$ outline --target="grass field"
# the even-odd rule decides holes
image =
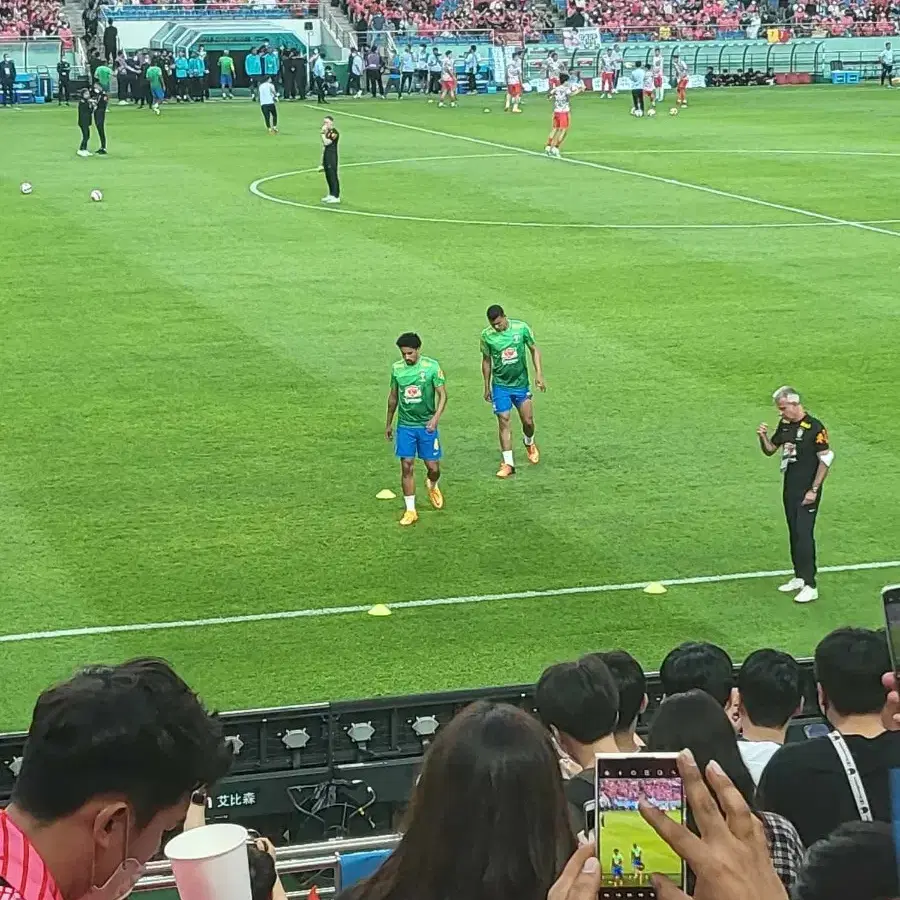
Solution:
[[[604,812],[604,826],[601,831],[598,843],[598,857],[603,865],[603,884],[607,886],[649,884],[651,873],[662,874],[677,882],[681,880],[681,859],[644,821],[638,811],[617,810]],[[613,852],[617,848],[624,858],[624,881],[615,880],[611,874]],[[638,876],[631,864],[631,848],[635,843],[643,850],[644,876]],[[683,819],[682,811],[668,811],[669,817],[680,823]]]
[[[494,97],[443,110],[414,100],[338,104],[345,202],[340,212],[269,202],[247,189],[263,176],[303,171],[259,186],[271,197],[317,207],[320,108],[283,103],[280,136],[267,136],[258,110],[248,102],[164,109],[162,116],[113,107],[108,118],[110,157],[78,159],[74,109],[0,110],[0,256],[4,260],[0,509],[0,605],[3,635],[232,616],[782,569],[788,564],[777,463],[759,454],[754,431],[761,419],[774,423],[769,394],[782,383],[795,384],[829,428],[837,459],[819,517],[820,563],[834,565],[896,560],[900,554],[898,412],[900,161],[896,91],[829,87],[696,92],[683,115],[635,121],[626,101],[576,97],[566,162],[540,156],[549,120],[547,101],[534,98],[520,117],[504,116]],[[900,570],[823,574],[818,603],[800,609],[775,591],[775,577],[674,587],[658,598],[633,589],[402,609],[381,620],[360,613],[187,628],[5,641],[1,661],[0,727],[22,727],[38,690],[82,662],[164,654],[220,709],[533,680],[547,663],[597,648],[624,645],[654,669],[672,643],[692,637],[722,642],[737,658],[765,643],[806,655],[833,625],[879,622],[878,589]],[[385,396],[398,333],[415,328],[446,371],[450,403],[442,425],[446,509],[401,532],[399,504],[374,500],[380,488],[399,490],[397,465],[383,436]],[[544,353],[548,391],[536,401],[541,464],[500,483],[494,419],[481,397],[478,337],[490,302],[531,323]],[[435,223],[415,218],[544,225]],[[657,229],[588,228],[650,224]]]

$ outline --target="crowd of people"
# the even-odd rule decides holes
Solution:
[[[686,642],[666,654],[659,672],[665,698],[638,735],[648,705],[646,679],[639,663],[625,651],[596,653],[548,667],[536,686],[534,715],[510,705],[479,701],[441,728],[426,754],[397,848],[374,875],[346,890],[345,900],[440,900],[449,896],[480,900],[594,900],[611,850],[603,842],[604,817],[623,804],[605,803],[591,825],[587,807],[595,808],[595,754],[631,754],[628,766],[640,768],[643,753],[674,752],[689,814],[684,824],[671,815],[675,778],[639,792],[636,813],[687,866],[686,893],[650,875],[660,900],[684,900],[688,896],[733,900],[826,900],[882,900],[900,895],[891,830],[890,772],[900,766],[900,702],[884,632],[842,627],[826,636],[814,651],[817,701],[827,723],[805,739],[786,741],[791,720],[803,711],[806,675],[787,653],[769,649],[753,652],[736,672],[726,651],[710,643]],[[190,688],[161,660],[139,659],[121,665],[88,669],[39,697],[11,803],[0,815],[0,867],[6,900],[51,896],[75,900],[116,884],[115,896],[126,895],[169,831],[202,823],[203,792],[227,772],[232,754],[216,716],[208,714]],[[634,846],[631,857],[653,872],[653,852]],[[272,896],[275,867],[266,863],[265,893],[254,892],[254,900]],[[34,884],[50,885],[38,896]]]
[[[884,36],[896,33],[900,19],[900,5],[886,0],[838,0],[811,2],[781,0],[774,6],[753,0],[611,0],[570,0],[567,9],[566,26],[571,27],[597,27],[616,40],[626,40],[631,36],[643,35],[652,40],[711,40],[725,36],[741,35],[753,39],[764,36],[766,28],[789,27],[803,36]]]
[[[34,38],[59,36],[65,41],[71,41],[71,31],[62,10],[62,4],[56,0],[0,0],[0,38]]]

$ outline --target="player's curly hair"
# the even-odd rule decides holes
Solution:
[[[407,332],[400,335],[396,342],[396,346],[399,348],[406,348],[419,349],[422,344],[421,338],[415,332]]]

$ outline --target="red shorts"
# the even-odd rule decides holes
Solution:
[[[654,95],[653,89],[645,88],[643,92],[644,96],[648,98],[652,98]]]
[[[456,87],[456,81],[453,79],[441,79],[441,90],[448,92],[454,92]]]
[[[610,72],[601,72],[601,92],[611,92],[614,87],[614,73]]]
[[[570,112],[553,112],[553,129],[568,129],[570,121]]]
[[[510,97],[517,98],[522,95],[522,87],[521,82],[517,84],[507,84],[507,93]]]
[[[659,88],[663,86],[663,77],[660,75],[655,75],[653,78],[653,83],[655,88]]]
[[[678,90],[683,91],[687,89],[688,83],[688,78],[683,78],[678,81],[677,86]]]
[[[550,77],[548,79],[549,85],[549,89],[552,89],[560,85],[560,81],[558,77]]]

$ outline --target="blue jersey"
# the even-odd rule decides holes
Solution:
[[[177,78],[187,78],[189,74],[189,60],[185,57],[178,57],[175,61],[175,73]]]
[[[270,52],[264,56],[264,67],[266,75],[278,75],[279,63],[277,54],[274,52]]]
[[[192,77],[198,77],[205,74],[205,63],[198,57],[189,59],[189,72]]]
[[[258,76],[262,73],[261,58],[256,54],[248,54],[245,58],[245,73],[249,76]]]

